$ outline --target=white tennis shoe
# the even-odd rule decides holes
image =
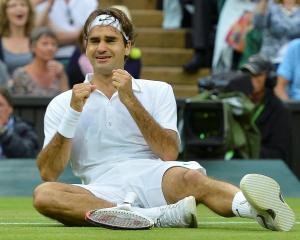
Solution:
[[[279,184],[273,179],[269,177],[263,175],[253,174],[248,174],[243,177],[240,183],[240,187],[245,197],[250,204],[254,208],[254,212],[257,222],[263,227],[271,230],[278,231],[287,231],[291,230],[295,222],[295,216],[293,211],[287,204],[284,200],[281,194]]]
[[[161,215],[156,219],[155,224],[156,227],[182,227],[197,228],[198,224],[197,223],[197,215],[196,202],[194,197],[192,195],[181,200],[174,204],[167,205],[160,207]]]
[[[115,207],[109,208],[99,209],[95,209],[90,211],[86,213],[86,220],[91,223],[98,226],[114,229],[148,229],[154,226],[157,227],[182,227],[197,228],[197,215],[196,202],[194,196],[190,196],[181,200],[176,203],[158,207],[159,212],[158,217],[149,217],[143,214],[132,209],[130,202],[126,202]]]

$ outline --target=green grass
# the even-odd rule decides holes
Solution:
[[[296,240],[300,239],[300,198],[289,198],[287,201],[296,213],[296,223],[291,232],[273,232],[262,228],[255,222],[249,219],[233,218],[226,219],[216,215],[203,206],[198,206],[199,224],[198,229],[160,229],[156,228],[151,230],[135,231],[108,230],[103,228],[83,227],[66,227],[56,222],[46,218],[37,213],[32,206],[32,200],[28,197],[2,197],[0,200],[0,240],[19,240],[35,239],[42,240],[47,239],[72,240],[83,239],[87,240],[98,239],[103,239],[107,240],[114,239],[122,240],[131,239],[129,240],[158,239],[186,240],[193,239],[202,240],[219,239],[228,239],[232,240],[237,239],[241,240],[248,239],[256,240],[265,239],[275,240],[279,239]]]

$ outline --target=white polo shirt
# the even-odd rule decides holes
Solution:
[[[117,91],[109,100],[100,90],[95,90],[88,98],[80,117],[73,140],[73,144],[71,154],[71,164],[75,175],[81,178],[85,185],[96,179],[117,163],[124,162],[129,160],[146,159],[159,159],[150,149],[139,129],[127,109],[120,100]],[[144,107],[160,126],[164,128],[176,131],[179,137],[177,129],[177,112],[176,103],[172,88],[170,85],[164,82],[139,79],[132,79],[132,87],[135,95]],[[66,111],[69,108],[72,91],[70,90],[59,95],[52,100],[47,108],[44,124],[45,136],[44,147],[50,141],[55,134]],[[85,82],[91,80],[91,75],[87,75]]]

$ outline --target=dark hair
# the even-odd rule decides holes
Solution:
[[[13,105],[12,100],[10,93],[8,89],[4,87],[0,87],[0,95],[4,97],[4,98],[12,108]]]
[[[57,41],[58,41],[57,38],[56,34],[49,28],[47,27],[37,27],[39,28],[35,28],[31,33],[30,38],[30,45],[32,45],[38,41],[42,36],[45,36],[50,37],[56,40]]]
[[[116,8],[108,8],[104,9],[97,9],[92,12],[87,19],[84,26],[83,31],[83,35],[86,40],[88,37],[88,30],[90,25],[95,18],[100,15],[104,15],[104,14],[112,16],[117,19],[118,19],[121,25],[123,31],[128,37],[131,42],[132,47],[133,46],[135,41],[135,36],[134,27],[132,23],[124,12]],[[124,43],[126,46],[127,41],[123,36]]]
[[[258,54],[257,54],[250,56],[247,63],[246,63],[241,67],[241,71],[246,72],[254,76],[264,74],[266,75],[266,79],[265,86],[269,88],[274,88],[277,82],[276,73],[276,72],[273,65],[271,61],[265,57]]]

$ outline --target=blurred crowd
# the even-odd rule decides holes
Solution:
[[[291,99],[296,100],[300,100],[299,73],[298,66],[300,62],[299,50],[300,46],[300,0],[213,0],[209,1],[201,0],[164,0],[163,3],[164,15],[165,13],[163,27],[167,29],[173,28],[187,27],[191,28],[192,34],[192,46],[194,50],[193,58],[183,66],[183,70],[188,73],[195,73],[200,69],[208,66],[213,74],[220,73],[225,73],[234,70],[239,70],[243,64],[245,64],[251,56],[258,54],[272,62],[273,66],[273,70],[277,75],[277,83],[275,87],[275,92],[278,97],[283,100]]]
[[[188,74],[197,74],[201,68],[207,68],[211,70],[209,78],[221,82],[229,77],[231,81],[227,87],[232,92],[244,92],[254,105],[254,110],[251,114],[251,120],[259,130],[261,144],[259,158],[276,158],[288,161],[290,151],[292,131],[291,116],[283,100],[300,100],[300,1],[295,0],[176,0],[163,0],[164,18],[163,26],[165,29],[190,28],[192,36],[191,40],[194,51],[192,59],[181,67]],[[199,85],[205,85],[200,82],[205,78],[199,80]],[[200,96],[202,91],[200,87]]]
[[[278,74],[278,83],[275,89],[278,96],[283,99],[300,99],[297,67],[291,67],[298,63],[298,57],[294,49],[299,45],[297,40],[300,36],[300,9],[298,0],[213,0],[209,1],[201,0],[162,0],[162,6],[164,17],[162,25],[164,29],[177,28],[192,28],[192,43],[194,50],[193,58],[183,66],[184,71],[191,73],[197,72],[201,67],[209,67],[213,73],[227,72],[238,69],[253,55],[258,53],[271,61]],[[82,81],[87,71],[91,71],[91,67],[84,53],[85,41],[82,36],[82,28],[85,21],[90,12],[98,7],[100,1],[94,0],[0,0],[0,85],[9,87],[13,94],[20,95],[43,96],[53,96],[71,87],[75,84]],[[129,71],[135,78],[139,78],[142,66],[140,49],[135,49],[126,64]],[[130,11],[124,6],[116,6],[121,8],[130,17]]]
[[[86,73],[92,71],[91,66],[88,60],[85,56],[85,38],[83,40],[82,29],[86,19],[92,11],[98,7],[98,0],[0,0],[0,86],[4,86],[8,87],[13,95],[32,96],[39,96],[52,97],[70,88],[75,84],[83,81]],[[126,64],[126,68],[135,78],[139,78],[140,72],[142,66],[141,62],[139,49],[134,48]],[[130,17],[130,11],[124,6],[116,6],[120,8]]]

